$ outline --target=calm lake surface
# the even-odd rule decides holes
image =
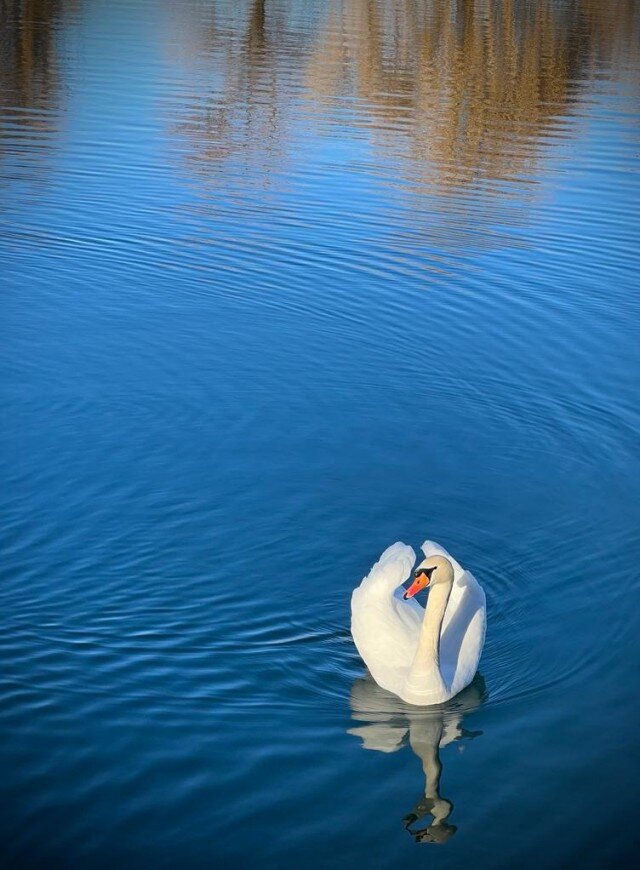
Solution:
[[[2,579],[0,585],[0,851],[7,866],[303,868],[612,867],[640,846],[638,771],[640,446],[637,383],[640,364],[640,4],[631,0],[349,0],[210,2],[206,0],[4,0],[0,5],[0,292]],[[488,635],[480,675],[465,695],[442,709],[409,708],[368,681],[349,635],[349,594],[386,546],[399,539],[418,547],[427,536],[440,542],[476,575],[488,593]]]

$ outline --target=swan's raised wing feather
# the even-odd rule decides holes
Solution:
[[[459,586],[457,607],[449,617],[446,612],[441,637],[441,654],[442,668],[454,696],[472,681],[477,670],[484,643],[486,627],[486,600],[484,591],[470,572],[466,572],[454,586]]]
[[[415,561],[415,553],[411,547],[398,542],[384,552],[369,574],[353,592],[351,604],[352,619],[351,624],[352,635],[359,653],[378,684],[392,691],[398,687],[398,671],[404,671],[414,655],[418,640],[423,610],[417,603],[403,600],[398,588],[408,577]]]
[[[363,591],[367,592],[382,591],[387,591],[391,593],[396,589],[407,579],[416,559],[415,552],[412,547],[400,542],[396,542],[385,550],[358,587],[354,592]]]

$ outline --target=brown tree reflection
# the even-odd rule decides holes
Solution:
[[[289,127],[296,88],[294,79],[297,70],[303,69],[311,49],[311,36],[296,28],[292,8],[264,0],[253,0],[238,19],[228,8],[219,11],[215,4],[196,10],[191,6],[175,11],[175,15],[187,16],[179,23],[189,34],[182,57],[196,82],[196,97],[186,97],[188,108],[176,129],[196,144],[190,155],[192,169],[207,174],[220,160],[234,160],[241,168],[256,164],[267,183],[268,174],[286,154]],[[205,84],[213,72],[215,83],[213,88]],[[200,16],[199,25],[194,25],[193,15]]]
[[[405,157],[405,168],[412,179],[431,178],[448,187],[488,178],[499,181],[530,179],[543,141],[557,134],[557,121],[572,111],[579,101],[581,85],[597,67],[607,66],[623,47],[637,54],[638,6],[631,0],[616,3],[581,0],[566,2],[507,0],[450,0],[443,2],[412,0],[392,4],[371,0],[351,0],[331,7],[330,20],[310,62],[307,80],[310,93],[321,103],[332,103],[350,81],[362,107],[361,122],[369,126],[379,147]]]
[[[39,156],[50,144],[51,134],[57,129],[60,92],[59,68],[57,52],[57,33],[60,19],[65,9],[73,4],[64,0],[0,0],[0,159],[9,153],[17,154],[28,163]],[[25,148],[24,133],[28,134]]]
[[[573,134],[566,120],[578,114],[586,84],[593,75],[617,77],[637,71],[640,40],[640,5],[633,0],[398,0],[341,0],[308,10],[305,18],[290,0],[254,0],[243,16],[236,14],[222,26],[211,26],[200,31],[199,57],[216,65],[216,87],[200,99],[181,130],[194,141],[192,157],[204,172],[215,173],[215,162],[227,158],[259,161],[264,174],[287,153],[292,122],[318,124],[320,130],[345,125],[366,130],[380,157],[387,158],[412,192],[427,184],[431,193],[446,193],[466,187],[526,196],[526,184],[536,180],[540,159],[548,153],[548,146]]]

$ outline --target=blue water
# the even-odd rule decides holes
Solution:
[[[1,563],[0,602],[0,851],[7,866],[71,867],[611,867],[638,849],[638,743],[640,452],[637,382],[640,365],[640,5],[632,0],[398,1],[25,0],[0,4]],[[411,709],[367,680],[349,634],[349,594],[384,548],[399,538],[416,547],[427,537],[438,540],[480,579],[488,598],[488,634],[479,677],[465,696],[440,710]]]

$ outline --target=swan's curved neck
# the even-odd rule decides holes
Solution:
[[[408,676],[407,683],[413,691],[425,695],[425,703],[428,703],[428,696],[438,694],[447,689],[440,670],[440,638],[442,625],[453,582],[453,571],[449,580],[437,582],[430,590],[417,649]]]

